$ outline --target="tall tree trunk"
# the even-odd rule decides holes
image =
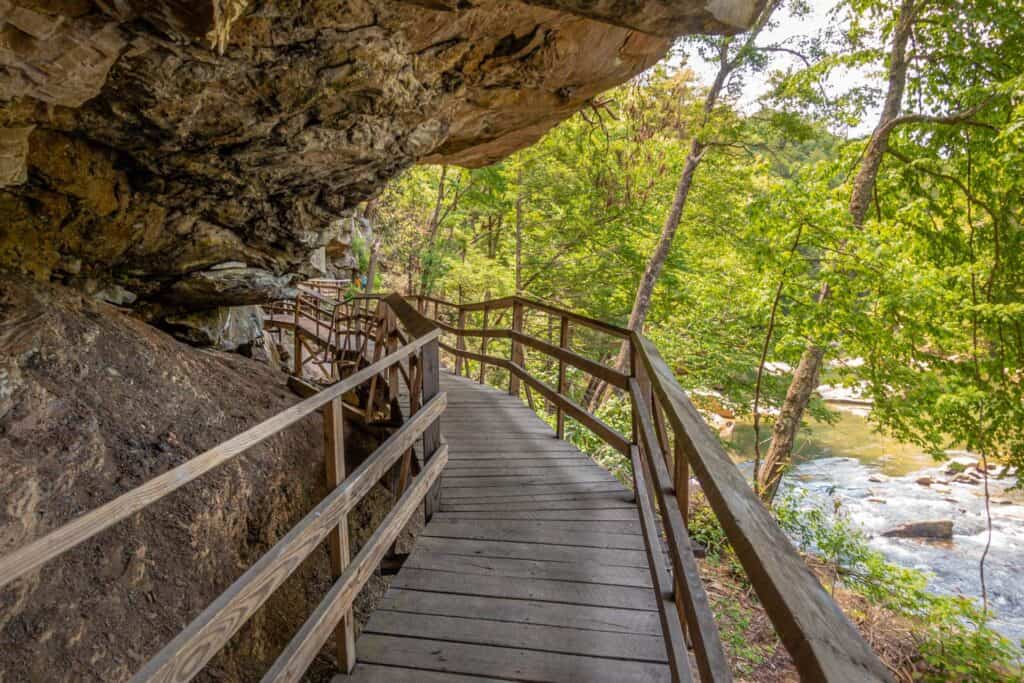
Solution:
[[[429,296],[431,287],[431,271],[433,264],[432,252],[441,220],[441,212],[445,196],[447,166],[442,164],[434,208],[427,226],[426,266],[421,274],[421,294]]]
[[[737,63],[728,59],[728,39],[723,39],[719,67],[715,80],[706,95],[703,107],[703,123],[691,140],[689,152],[668,213],[665,220],[656,246],[646,266],[636,292],[628,323],[629,330],[642,331],[651,303],[654,290],[670,251],[693,183],[694,176],[703,158],[706,146],[700,137],[703,128],[717,103],[729,73],[736,68]],[[609,387],[603,382],[591,382],[585,395],[585,404],[590,412],[594,413],[602,403]],[[621,372],[628,372],[630,343],[626,340],[622,343],[614,366]]]
[[[376,275],[379,245],[379,241],[375,239],[371,246],[367,271],[367,277],[364,294],[371,294],[373,290]]]
[[[514,276],[515,290],[516,295],[522,294],[522,208],[523,196],[521,190],[516,199],[515,208],[516,219],[515,230],[515,272]]]
[[[723,38],[719,44],[718,69],[716,76],[705,97],[702,119],[690,144],[690,150],[658,242],[647,264],[636,293],[628,324],[628,329],[642,331],[651,303],[654,290],[670,251],[693,184],[694,175],[702,160],[707,147],[702,138],[705,127],[731,74],[745,63],[749,56],[756,51],[756,40],[776,9],[781,5],[781,0],[769,0],[751,29],[745,36],[742,44],[730,58],[730,49],[733,39],[729,37]],[[608,390],[607,383],[600,383],[586,404],[590,412],[596,412]],[[629,343],[627,339],[620,347],[615,366],[619,371],[626,372],[629,364]]]
[[[890,51],[887,93],[880,117],[863,155],[858,173],[854,180],[848,209],[854,228],[862,228],[873,197],[878,174],[895,122],[900,116],[907,75],[906,48],[912,33],[916,12],[915,0],[902,0]],[[758,487],[763,497],[769,501],[773,500],[782,476],[791,460],[793,446],[805,411],[816,388],[824,360],[825,348],[811,341],[802,355],[773,428],[772,440],[767,454],[758,474]],[[820,304],[827,305],[830,290],[824,284],[817,298]]]

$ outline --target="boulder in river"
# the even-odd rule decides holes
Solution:
[[[953,535],[953,520],[929,520],[925,521],[907,523],[881,533],[886,537],[919,538],[951,540]]]
[[[922,476],[915,480],[917,484],[928,487],[932,485],[933,481],[932,477],[926,476]]]

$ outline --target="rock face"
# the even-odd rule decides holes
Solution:
[[[97,292],[114,283],[139,297],[133,305],[150,317],[266,299],[299,275],[313,275],[310,254],[340,240],[347,212],[401,170],[418,160],[481,166],[528,144],[599,92],[625,80],[659,60],[675,35],[697,31],[735,31],[750,21],[759,4],[753,0],[600,0],[540,0],[528,4],[497,0],[305,0],[0,0],[0,265]],[[209,301],[211,269],[226,260],[243,264],[247,275],[227,300]]]
[[[114,307],[62,288],[0,277],[0,556],[7,553],[299,401],[285,387],[286,374],[239,355],[196,350]],[[135,672],[326,495],[321,418],[315,414],[142,511],[0,591],[0,670],[3,681],[123,681]],[[314,552],[197,680],[257,680],[319,602],[331,583],[326,548]],[[353,544],[360,547],[391,507],[391,495],[379,485],[350,516]],[[350,470],[384,437],[345,426],[346,456]],[[385,586],[375,577],[355,605],[361,619]],[[326,661],[328,647],[317,665],[329,671]]]
[[[930,520],[924,521],[907,523],[893,529],[883,532],[881,536],[892,537],[935,539],[946,540],[952,539],[954,524],[952,520]]]

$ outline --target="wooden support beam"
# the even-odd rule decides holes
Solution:
[[[571,336],[570,319],[563,314],[560,318],[559,350],[570,352]],[[558,383],[557,390],[560,395],[567,396],[566,362],[564,358],[559,358],[558,363]],[[564,411],[561,406],[556,404],[557,408],[556,427],[556,434],[559,439],[563,439],[565,432],[565,416]]]
[[[462,356],[456,354],[455,365],[455,373],[458,377],[462,375],[463,366],[465,362]],[[467,314],[465,310],[459,309],[457,325],[459,329],[464,328]],[[456,348],[460,350],[465,350],[465,337],[461,334],[457,334],[456,343]],[[467,375],[468,373],[468,363],[467,366]]]
[[[131,679],[132,683],[186,681],[194,677],[203,667],[301,564],[304,559],[336,528],[341,515],[347,514],[381,478],[428,424],[433,423],[444,409],[446,402],[443,393],[433,403],[381,445],[343,484],[332,491],[309,513],[152,659]]]
[[[513,335],[511,346],[511,362],[517,365],[525,367],[524,353],[522,343],[516,338],[522,336],[524,317],[524,309],[522,303],[516,299],[513,305],[512,330]],[[509,378],[509,394],[519,398],[520,384],[519,378],[514,373],[510,373]]]
[[[423,347],[420,357],[419,367],[422,386],[421,398],[424,403],[428,403],[438,395],[440,387],[439,344],[436,338]],[[439,419],[432,422],[425,430],[422,437],[425,466],[441,446],[441,425]],[[440,480],[434,484],[426,495],[424,511],[426,522],[430,521],[434,514],[440,507]]]
[[[297,682],[303,680],[306,671],[323,646],[341,616],[350,609],[355,597],[371,576],[390,546],[408,523],[426,492],[436,484],[447,461],[447,447],[442,447],[432,454],[430,461],[413,485],[402,497],[341,576],[262,679],[261,683]]]
[[[344,431],[342,401],[340,396],[324,406],[323,413],[324,448],[328,491],[334,491],[345,480]],[[344,673],[351,673],[356,663],[356,656],[353,614],[350,608],[342,617],[335,631],[338,665]],[[341,515],[337,527],[328,535],[332,576],[336,581],[349,563],[350,555],[348,517],[347,513]]]

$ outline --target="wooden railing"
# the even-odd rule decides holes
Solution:
[[[461,305],[430,297],[413,297],[420,312],[432,318],[446,334],[439,346],[450,357],[454,371],[483,383],[488,377],[505,381],[505,376],[487,372],[488,367],[507,372],[508,392],[518,396],[523,386],[532,406],[534,390],[554,408],[557,436],[564,437],[566,417],[572,418],[629,459],[650,568],[658,600],[671,670],[676,680],[730,681],[731,674],[709,602],[698,572],[687,529],[692,471],[803,681],[891,681],[886,668],[824,589],[747,483],[676,380],[655,346],[641,334],[519,296]],[[631,403],[632,435],[625,436],[586,409],[584,399],[573,399],[566,376],[568,367],[621,390]],[[583,353],[574,342],[574,333],[583,331],[605,337],[603,348],[615,351],[625,342],[631,352],[629,375]],[[557,369],[553,387],[527,371],[526,349],[537,352]],[[492,340],[508,340],[507,357],[487,353]],[[548,341],[531,334],[527,316],[547,318],[532,327],[547,332]],[[687,644],[691,644],[697,671],[692,671]],[[469,342],[479,340],[479,351],[469,350]],[[663,552],[662,539],[667,541],[668,561]]]
[[[404,340],[387,348],[387,355],[236,436],[0,558],[0,588],[22,578],[122,520],[146,508],[190,482],[319,410],[322,414],[328,492],[326,497],[139,671],[132,681],[184,681],[191,680],[323,541],[329,542],[334,585],[262,679],[266,681],[298,681],[333,632],[337,634],[339,666],[349,673],[356,661],[352,612],[352,603],[421,503],[430,515],[437,507],[438,479],[447,462],[447,447],[441,444],[439,418],[446,407],[446,395],[439,390],[438,328],[397,295],[379,299],[376,327],[393,329],[392,337]],[[346,474],[343,437],[343,396],[387,372],[397,382],[396,368],[406,360],[413,371],[404,374],[412,397],[410,418],[353,472]],[[347,515],[399,460],[402,476],[395,505],[354,558],[350,559]],[[422,438],[424,468],[408,485],[413,444]],[[296,314],[320,319],[320,313],[311,313],[301,297],[292,305]],[[331,307],[331,323],[349,323]]]

